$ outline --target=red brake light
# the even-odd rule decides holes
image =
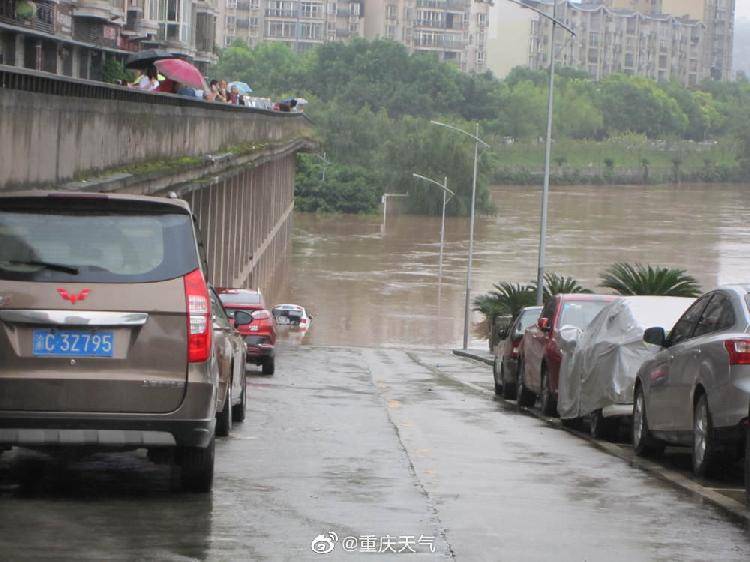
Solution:
[[[188,363],[206,362],[210,357],[211,339],[210,304],[207,285],[199,268],[184,277],[184,281],[187,310],[188,342]]]
[[[741,340],[726,340],[724,343],[726,349],[729,355],[729,359],[730,365],[750,365],[750,340],[743,339]]]
[[[253,313],[253,320],[267,320],[271,318],[271,316],[269,312],[265,310],[258,310]]]

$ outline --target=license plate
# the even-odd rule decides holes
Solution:
[[[112,331],[96,331],[33,329],[33,356],[62,357],[113,357],[114,337]]]

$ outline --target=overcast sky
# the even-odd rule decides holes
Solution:
[[[736,16],[739,18],[745,18],[750,19],[750,2],[747,0],[737,0],[736,5]]]

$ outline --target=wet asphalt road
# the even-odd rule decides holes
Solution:
[[[275,377],[251,376],[248,419],[217,445],[216,484],[211,498],[170,493],[171,470],[135,454],[100,455],[77,462],[59,463],[32,453],[15,450],[0,458],[0,560],[38,559],[121,560],[345,560],[381,558],[358,542],[354,552],[344,552],[340,541],[346,536],[392,537],[391,546],[419,559],[503,560],[750,560],[750,531],[718,510],[593,447],[477,390],[488,385],[487,367],[443,352],[389,349],[293,348],[281,352]],[[310,550],[313,537],[331,531],[340,539],[331,555],[317,555]]]

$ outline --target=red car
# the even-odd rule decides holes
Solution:
[[[247,351],[247,363],[261,365],[263,374],[270,375],[274,374],[275,368],[275,355],[276,333],[274,320],[272,315],[266,307],[262,294],[258,291],[245,289],[218,288],[217,292],[227,313],[231,315],[240,310],[252,313],[252,319],[249,324],[236,327],[245,340]]]
[[[613,295],[575,294],[555,295],[545,305],[536,323],[527,329],[522,339],[519,352],[521,356],[516,387],[518,404],[522,406],[531,406],[536,402],[536,397],[540,395],[542,413],[551,416],[557,414],[557,403],[560,367],[562,358],[560,347],[560,328],[571,326],[583,331],[603,307],[617,298]]]

